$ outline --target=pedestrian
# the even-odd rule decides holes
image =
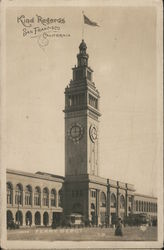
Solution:
[[[116,236],[123,236],[123,232],[122,229],[123,227],[121,218],[119,218],[116,226],[115,233]]]

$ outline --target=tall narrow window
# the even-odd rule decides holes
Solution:
[[[19,204],[22,205],[23,203],[23,188],[21,184],[17,184],[16,186],[15,199],[15,204]]]
[[[27,187],[26,185],[25,196],[25,205],[32,205],[32,189],[30,185],[28,185]]]
[[[13,191],[12,184],[11,183],[7,183],[7,204],[12,204],[13,196]]]
[[[57,190],[53,189],[51,191],[51,206],[54,207],[56,206],[56,191]]]
[[[43,191],[43,206],[48,206],[49,204],[49,193],[47,188],[44,188]]]
[[[41,192],[40,187],[35,187],[34,198],[34,205],[36,206],[40,206],[41,204]]]
[[[114,193],[112,193],[111,196],[111,201],[110,199],[111,207],[116,208],[116,197]]]
[[[123,195],[121,195],[120,198],[120,208],[123,208],[124,210],[125,206],[125,199]]]
[[[63,193],[61,189],[60,189],[58,193],[58,206],[61,207],[62,207],[63,197]]]
[[[100,207],[106,207],[106,196],[104,192],[101,192],[100,199]]]

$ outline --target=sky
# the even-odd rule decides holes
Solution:
[[[157,82],[156,57],[157,53],[156,42],[156,10],[152,7],[111,7],[79,7],[9,8],[7,12],[6,25],[6,118],[7,168],[31,172],[41,171],[55,174],[64,175],[64,112],[64,90],[72,78],[72,68],[77,62],[76,56],[78,52],[78,48],[82,38],[82,27],[84,27],[84,39],[87,45],[87,51],[89,55],[89,65],[93,70],[93,80],[100,93],[100,110],[102,115],[100,119],[100,176],[134,184],[137,192],[153,195],[157,195],[158,159],[159,155],[158,150],[157,109]],[[23,24],[16,19],[22,15],[36,20],[36,15],[46,18],[64,18],[65,24],[60,23],[61,33],[71,35],[66,37],[53,37],[46,39],[47,45],[42,47],[36,38],[30,38],[30,34],[23,36]],[[92,20],[98,23],[100,27],[93,27],[83,24],[82,11]],[[34,22],[31,27],[41,27],[45,26]]]

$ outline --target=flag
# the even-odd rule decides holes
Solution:
[[[84,23],[92,26],[100,26],[95,22],[91,21],[86,15],[82,15],[84,16]]]

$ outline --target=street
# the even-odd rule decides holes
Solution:
[[[13,230],[8,230],[7,232],[8,240],[33,240],[54,241],[59,240],[72,241],[70,240],[77,241],[153,241],[157,240],[157,227],[148,227],[144,230],[140,227],[125,227],[123,230],[123,236],[115,236],[114,234],[115,230],[112,228],[86,228],[72,229],[74,228],[69,229],[61,228],[62,229],[40,228],[29,228]]]

